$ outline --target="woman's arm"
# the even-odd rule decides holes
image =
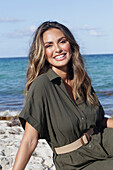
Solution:
[[[38,134],[37,130],[32,127],[27,121],[25,127],[25,132],[23,137],[18,151],[16,157],[14,165],[13,170],[24,170],[24,169],[30,158],[32,154],[38,143]]]
[[[102,123],[103,126],[109,128],[113,128],[113,118],[105,118]]]
[[[109,120],[108,118],[106,124],[107,128],[113,128],[113,118],[109,118]]]

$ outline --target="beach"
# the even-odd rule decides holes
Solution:
[[[24,133],[24,131],[19,122],[18,118],[13,118],[10,120],[1,120],[0,123],[0,170],[12,170],[12,169],[16,155],[18,149],[20,144],[20,142]],[[45,140],[39,140],[39,142],[29,161],[29,162],[26,167],[25,170],[55,170],[55,169],[52,158],[52,151],[49,146]]]

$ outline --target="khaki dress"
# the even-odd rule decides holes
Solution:
[[[78,170],[82,169],[87,170],[113,170],[113,130],[108,128],[102,129],[100,123],[104,117],[104,112],[101,105],[99,106],[92,106],[87,103],[77,101],[77,104],[75,104],[68,94],[66,90],[62,80],[53,70],[49,69],[48,72],[38,76],[32,84],[29,90],[26,101],[25,105],[19,116],[20,120],[24,129],[26,121],[38,131],[39,135],[39,139],[46,139],[53,151],[53,160],[55,164],[57,170]],[[83,135],[83,133],[93,126],[96,132],[92,135],[91,140],[86,146],[83,146],[76,150],[69,153],[58,155],[55,153],[54,148],[66,145],[71,143],[75,141]]]

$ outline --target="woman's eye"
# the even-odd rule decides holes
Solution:
[[[62,40],[61,43],[66,43],[67,40]]]
[[[47,45],[46,44],[45,48],[48,48],[52,46],[51,44]]]

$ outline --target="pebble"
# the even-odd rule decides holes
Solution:
[[[9,121],[5,121],[1,120],[0,123],[0,170],[12,170],[13,165],[16,157],[16,154],[20,145],[21,140],[24,133],[24,131],[20,124],[18,119],[17,118]],[[38,146],[37,146],[30,159],[25,169],[26,170],[55,170],[55,168],[52,157],[52,151],[49,146],[45,140],[39,140]]]

